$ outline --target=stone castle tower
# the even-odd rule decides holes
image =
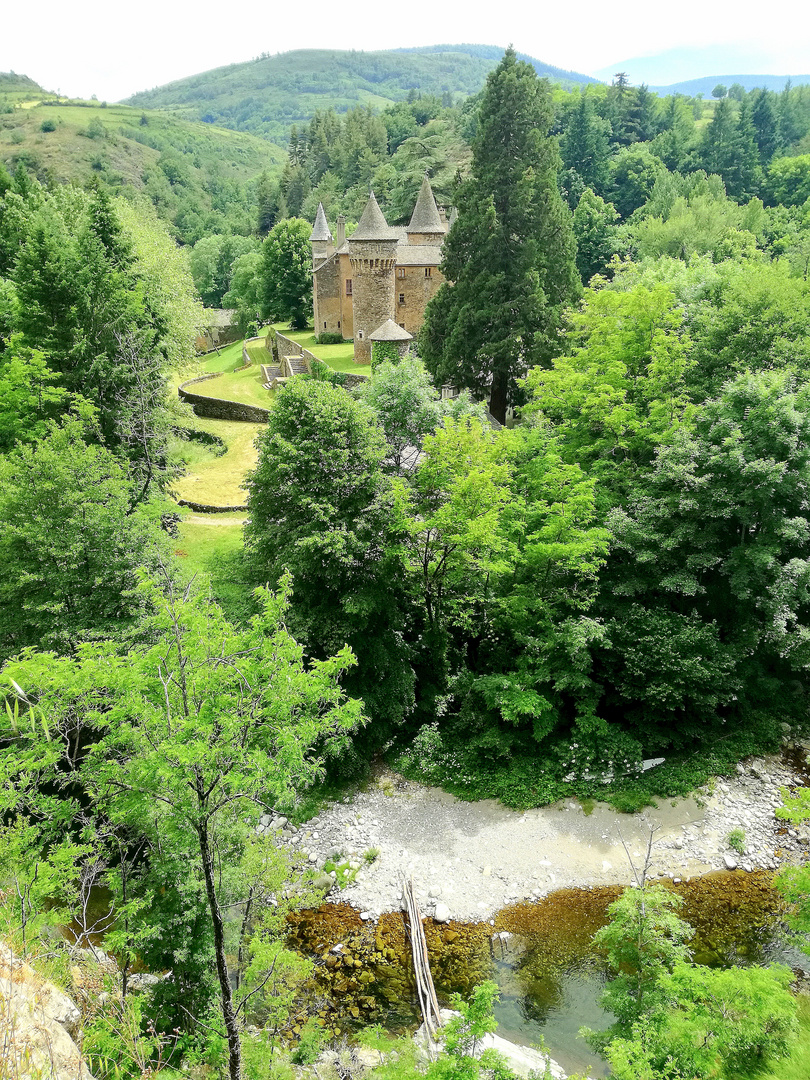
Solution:
[[[353,288],[354,355],[357,363],[369,363],[371,359],[371,334],[390,318],[394,310],[396,255],[398,233],[388,226],[372,191],[356,230],[348,242]]]
[[[444,279],[440,271],[443,242],[450,224],[436,204],[429,180],[424,177],[408,228],[388,225],[373,193],[369,197],[356,231],[347,241],[345,235],[345,219],[338,217],[337,234],[333,239],[323,208],[319,205],[311,236],[313,263],[313,314],[316,334],[327,333],[354,340],[356,363],[370,363],[373,338],[400,343],[413,340],[422,324],[426,307]]]

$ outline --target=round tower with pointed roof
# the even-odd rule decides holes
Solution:
[[[355,362],[371,363],[371,334],[394,315],[396,253],[398,238],[397,232],[389,227],[372,191],[355,232],[348,240],[349,254],[352,276],[354,347]]]
[[[420,189],[417,201],[409,224],[406,230],[409,244],[422,245],[436,245],[442,242],[448,226],[442,221],[427,174],[425,174]]]
[[[316,218],[310,238],[310,242],[312,246],[313,262],[313,269],[318,269],[332,253],[334,249],[333,237],[329,228],[322,203],[319,203]]]

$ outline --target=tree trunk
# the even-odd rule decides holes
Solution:
[[[214,931],[214,942],[217,972],[220,984],[221,1006],[227,1036],[229,1056],[229,1072],[230,1080],[242,1080],[241,1053],[238,1025],[234,1008],[232,991],[227,969],[222,915],[216,894],[213,858],[207,831],[202,825],[198,831],[198,835],[204,873],[207,897]]]
[[[494,371],[493,373],[490,396],[489,411],[494,418],[502,424],[506,423],[507,395],[507,380],[504,372],[500,371]]]

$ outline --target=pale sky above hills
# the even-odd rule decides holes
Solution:
[[[526,4],[524,0],[503,0],[499,3],[471,5],[468,0],[414,0],[401,7],[372,0],[298,3],[249,0],[182,2],[175,0],[146,0],[126,5],[104,0],[42,0],[22,5],[5,0],[0,17],[0,69],[26,74],[49,89],[68,95],[117,100],[132,93],[225,64],[247,60],[263,52],[273,53],[308,47],[373,50],[451,42],[471,42],[515,47],[549,64],[590,74],[614,69],[623,58],[652,56],[680,46],[735,45],[747,64],[739,72],[797,74],[810,71],[810,5],[804,0],[780,0],[766,8],[745,1],[682,0],[663,6],[644,0],[580,0],[575,4]],[[677,79],[725,72],[700,70],[647,81],[662,83]]]

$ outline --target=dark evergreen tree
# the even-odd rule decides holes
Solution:
[[[562,141],[561,150],[564,166],[577,172],[586,186],[598,193],[604,193],[608,185],[608,161],[610,154],[610,148],[603,127],[604,123],[595,113],[588,93],[583,93],[573,111]]]
[[[258,180],[256,197],[257,205],[257,231],[260,236],[266,236],[279,219],[281,197],[278,183],[271,180],[267,173],[263,172]]]
[[[488,393],[492,415],[503,421],[508,406],[522,400],[518,382],[530,366],[548,363],[559,350],[562,308],[576,296],[579,286],[570,213],[559,195],[557,180],[560,163],[556,142],[547,135],[553,119],[548,83],[538,80],[534,68],[518,59],[510,47],[498,67],[489,75],[482,100],[470,176],[456,190],[458,217],[445,242],[442,271],[452,284],[444,284],[427,308],[421,343],[422,355],[436,381],[454,383],[483,396]]]
[[[776,96],[764,88],[753,92],[749,98],[750,106],[750,118],[761,163],[763,167],[768,165],[776,153],[778,142],[777,117],[773,102]]]
[[[699,152],[700,164],[708,174],[715,173],[722,177],[729,195],[738,199],[752,193],[756,186],[759,161],[749,114],[744,101],[739,118],[735,119],[732,105],[728,98],[724,98],[717,103],[713,119],[705,130]]]

